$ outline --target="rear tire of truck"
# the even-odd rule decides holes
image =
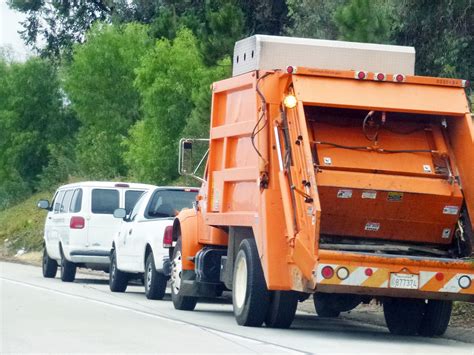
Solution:
[[[76,266],[74,263],[67,260],[62,252],[61,253],[61,261],[60,270],[61,280],[64,282],[73,282],[75,279],[76,270]]]
[[[151,252],[148,256],[146,260],[145,269],[144,283],[145,287],[145,294],[148,299],[155,300],[159,300],[163,299],[166,290],[167,282],[167,277],[163,274],[157,271],[156,271],[153,253]]]
[[[182,255],[181,238],[179,235],[178,240],[173,252],[172,264],[171,277],[171,296],[174,307],[178,310],[193,311],[197,303],[198,299],[197,297],[180,295],[180,291],[182,279]]]
[[[428,302],[426,305],[424,315],[418,333],[423,336],[430,337],[443,335],[447,329],[450,319],[453,305],[452,301],[432,300],[428,300]]]
[[[119,270],[117,264],[117,258],[115,250],[112,250],[110,258],[109,287],[112,292],[118,292],[122,293],[126,291],[128,284],[129,279],[129,275],[124,272]]]
[[[270,294],[267,288],[256,244],[254,239],[244,239],[241,243],[236,257],[232,283],[232,288],[233,308],[235,317],[238,324],[244,326],[258,327],[262,325],[266,317],[270,301]]]
[[[414,299],[392,298],[390,299],[386,299],[383,303],[384,315],[388,329],[389,329],[390,333],[398,335],[416,335],[418,332],[422,323],[425,307],[426,305],[424,300]]]
[[[313,300],[315,308],[315,310],[318,316],[324,318],[335,318],[339,316],[341,312],[331,307],[330,296],[332,295],[328,294],[320,293],[316,293],[314,294],[313,295]]]
[[[43,254],[42,265],[42,269],[43,277],[48,278],[55,278],[55,277],[57,273],[58,265],[56,260],[50,258],[46,249],[46,247],[44,247]]]
[[[295,317],[298,301],[298,293],[291,291],[273,291],[270,298],[271,298],[268,311],[265,319],[265,323],[267,327],[274,328],[289,328],[291,325]]]

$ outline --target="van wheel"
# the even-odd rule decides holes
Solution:
[[[127,273],[119,270],[117,266],[117,259],[115,249],[111,252],[110,261],[109,284],[110,291],[115,292],[123,292],[127,289],[129,277]]]
[[[173,254],[171,269],[171,296],[175,309],[181,310],[192,311],[195,307],[197,303],[198,297],[180,295],[180,290],[182,279],[182,255],[181,238],[179,235],[178,241],[174,249]]]
[[[445,333],[449,323],[453,304],[452,301],[432,300],[428,300],[428,302],[426,305],[424,315],[418,333],[423,336],[431,337],[435,336],[439,336]]]
[[[422,323],[424,310],[426,306],[424,300],[414,299],[393,298],[387,299],[383,302],[384,315],[388,329],[392,334],[401,335],[413,335],[417,334]]]
[[[42,265],[42,269],[43,277],[48,278],[55,278],[57,271],[58,265],[56,260],[50,258],[47,252],[46,248],[45,246],[43,252]]]
[[[67,260],[62,252],[61,253],[61,265],[60,270],[61,280],[64,282],[73,282],[75,278],[76,270],[76,266],[74,263]]]
[[[331,308],[331,303],[330,294],[319,293],[315,293],[314,295],[313,293],[313,300],[316,312],[319,317],[328,318],[335,318],[339,316],[341,312],[337,310],[332,307]]]
[[[261,326],[265,319],[269,308],[270,298],[270,293],[267,289],[265,280],[256,244],[254,239],[244,239],[241,243],[236,257],[232,285],[233,310],[236,320],[239,325],[257,327]]]
[[[271,294],[271,299],[268,311],[265,319],[265,323],[267,327],[276,328],[289,328],[294,320],[298,302],[298,296],[296,292],[290,291],[272,291]]]
[[[148,299],[156,300],[160,300],[164,297],[166,289],[167,281],[167,277],[162,273],[156,271],[153,253],[151,252],[146,259],[144,280],[145,288],[145,294]]]

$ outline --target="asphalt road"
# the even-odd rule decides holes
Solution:
[[[34,352],[39,353],[61,353],[70,352],[93,353],[149,353],[153,352],[210,353],[304,353],[327,354],[439,354],[448,353],[453,355],[474,354],[474,345],[440,338],[400,337],[390,335],[385,328],[341,319],[321,319],[314,315],[299,312],[291,330],[240,327],[236,324],[232,312],[232,305],[226,300],[199,303],[194,312],[175,311],[168,294],[164,301],[150,301],[145,298],[143,287],[132,286],[123,294],[113,294],[109,291],[106,277],[78,273],[75,283],[63,283],[58,279],[43,279],[39,267],[0,262],[0,353]]]

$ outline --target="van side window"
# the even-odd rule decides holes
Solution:
[[[112,189],[92,189],[92,203],[91,207],[92,213],[99,214],[113,214],[115,209],[119,208],[119,191]]]
[[[67,190],[64,196],[63,201],[61,205],[61,208],[60,213],[66,213],[68,212],[72,197],[74,190]]]
[[[128,215],[131,212],[135,205],[138,200],[143,193],[145,191],[133,190],[127,190],[125,193],[125,209]]]
[[[75,190],[73,195],[70,210],[70,212],[76,213],[81,211],[82,203],[82,190],[83,189],[79,188]]]
[[[60,213],[62,202],[64,195],[64,191],[62,190],[63,191],[59,191],[54,201],[54,203],[53,210],[55,214]]]

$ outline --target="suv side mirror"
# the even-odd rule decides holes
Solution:
[[[39,200],[37,204],[37,207],[43,209],[50,210],[50,204],[48,200]]]
[[[125,209],[123,208],[119,208],[114,210],[113,215],[115,218],[119,218],[123,219],[125,218],[127,213]]]
[[[208,147],[209,139],[202,139],[198,138],[194,139],[182,138],[179,143],[179,162],[178,171],[180,175],[193,177],[202,182],[205,180],[198,176],[197,176],[207,157],[209,151]],[[194,150],[194,155],[193,152],[193,146],[197,145]],[[198,159],[195,159],[196,155]]]

